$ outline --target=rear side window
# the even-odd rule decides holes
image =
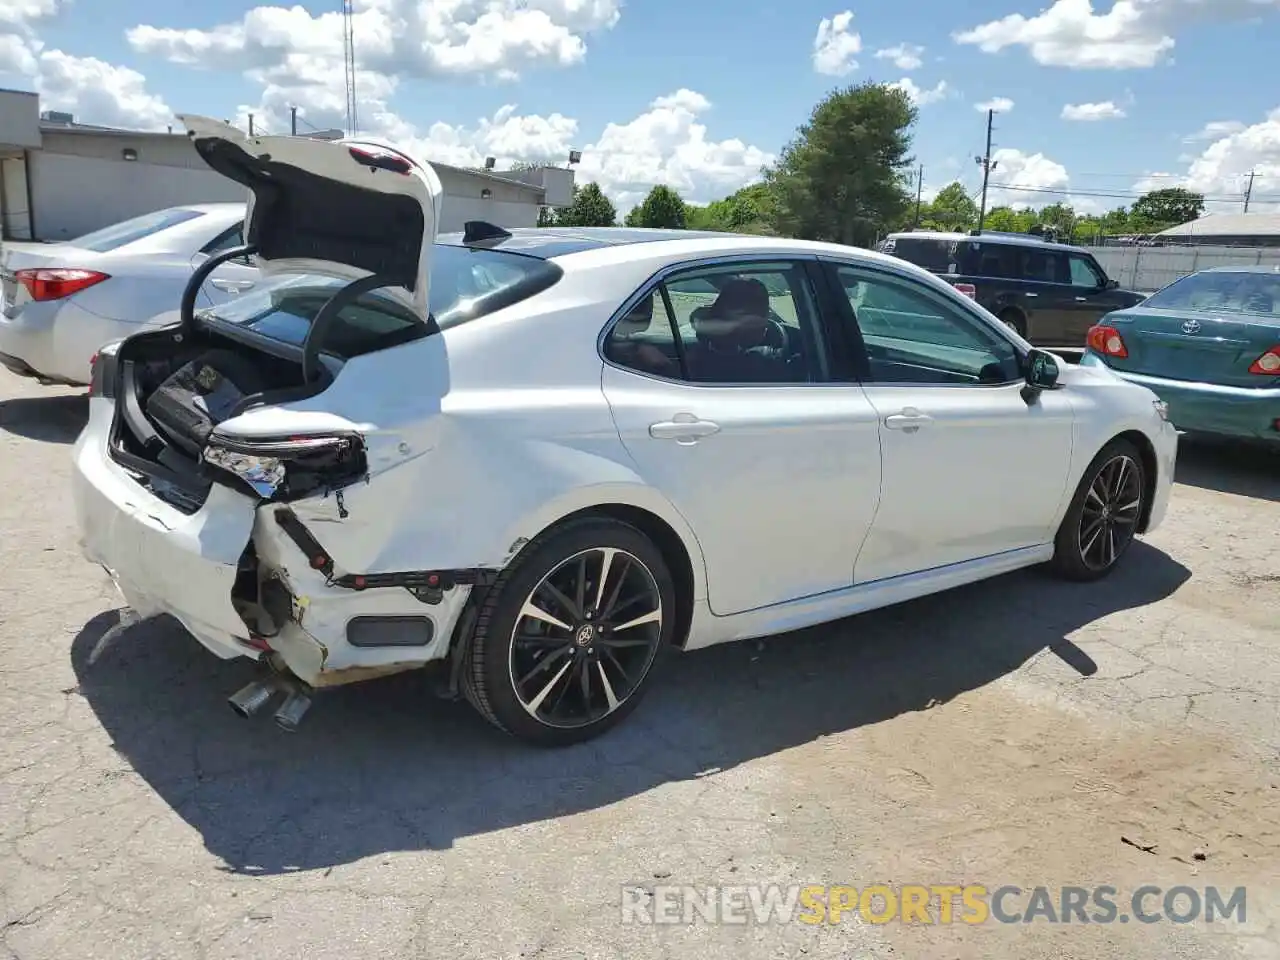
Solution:
[[[204,216],[201,212],[187,209],[171,208],[150,213],[106,227],[71,240],[68,245],[101,253],[112,251],[177,225]]]
[[[999,279],[1019,279],[1018,247],[1007,244],[984,242],[971,242],[962,245],[962,249],[960,273],[970,276]]]
[[[1025,246],[1020,248],[1021,260],[1021,278],[1028,281],[1061,284],[1070,283],[1070,272],[1066,255],[1060,251]]]
[[[947,273],[951,271],[955,241],[930,238],[897,237],[892,242],[892,248],[885,251],[934,273]]]
[[[429,299],[429,311],[441,329],[481,317],[527,298],[553,285],[563,273],[559,267],[546,260],[517,254],[440,244],[434,248]],[[264,336],[301,347],[318,312],[348,281],[316,275],[292,274],[268,279],[253,290],[207,311],[221,321],[234,324]],[[325,340],[324,351],[346,358],[386,348],[422,335],[423,324],[411,311],[383,292],[374,290],[358,298],[341,311]]]

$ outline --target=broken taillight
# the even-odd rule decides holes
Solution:
[[[324,435],[248,438],[220,434],[216,430],[211,434],[202,458],[204,463],[238,477],[263,499],[281,498],[288,499],[305,496],[318,490],[336,490],[361,478],[368,472],[363,442],[358,435]]]

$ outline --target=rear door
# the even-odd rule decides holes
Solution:
[[[635,296],[605,338],[602,384],[622,440],[642,478],[667,495],[696,532],[705,559],[710,609],[718,616],[731,615],[851,586],[855,559],[881,496],[877,415],[860,386],[841,372],[819,301],[812,258],[775,257],[690,264],[673,269]],[[715,302],[718,289],[733,277],[766,286],[774,322],[784,335],[773,348],[784,354],[767,363],[750,363],[752,381],[700,371],[688,360],[701,346],[692,316]],[[736,361],[723,357],[722,372]]]
[[[1088,326],[1076,337],[1075,330],[1079,320],[1074,291],[1070,284],[1070,271],[1066,256],[1059,248],[1027,244],[1019,247],[1020,272],[1027,296],[1035,306],[1034,313],[1028,314],[1028,339],[1035,344],[1049,346],[1083,346]]]
[[[1025,399],[1018,348],[989,323],[929,286],[911,278],[858,264],[833,262],[828,267],[835,283],[846,295],[848,322],[857,324],[869,367],[862,384],[879,420],[882,467],[882,500],[854,571],[858,584],[881,580],[1042,544],[1052,539],[1054,519],[1065,494],[1072,454],[1073,412],[1065,391],[1047,391]]]
[[[212,272],[201,288],[201,298],[206,306],[220,305],[254,288],[259,279],[259,271],[247,256],[223,263]],[[241,221],[221,233],[194,255],[191,262],[193,270],[199,267],[206,259],[230,249],[244,245],[244,225]]]

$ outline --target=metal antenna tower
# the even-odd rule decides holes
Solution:
[[[344,55],[345,65],[346,103],[348,133],[352,136],[356,135],[358,123],[357,112],[356,73],[353,28],[353,0],[343,0]]]

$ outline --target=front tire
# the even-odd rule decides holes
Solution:
[[[608,518],[584,518],[554,529],[524,551],[502,574],[484,599],[466,655],[465,674],[469,698],[487,720],[514,737],[539,746],[563,746],[595,738],[617,724],[638,706],[664,653],[671,645],[676,624],[677,600],[673,579],[660,551],[641,531],[628,524]]]
[[[1147,497],[1147,481],[1140,452],[1128,440],[1114,440],[1103,448],[1086,469],[1055,538],[1055,554],[1050,564],[1058,574],[1070,580],[1091,581],[1105,576],[1113,570],[1132,542],[1145,509]]]

